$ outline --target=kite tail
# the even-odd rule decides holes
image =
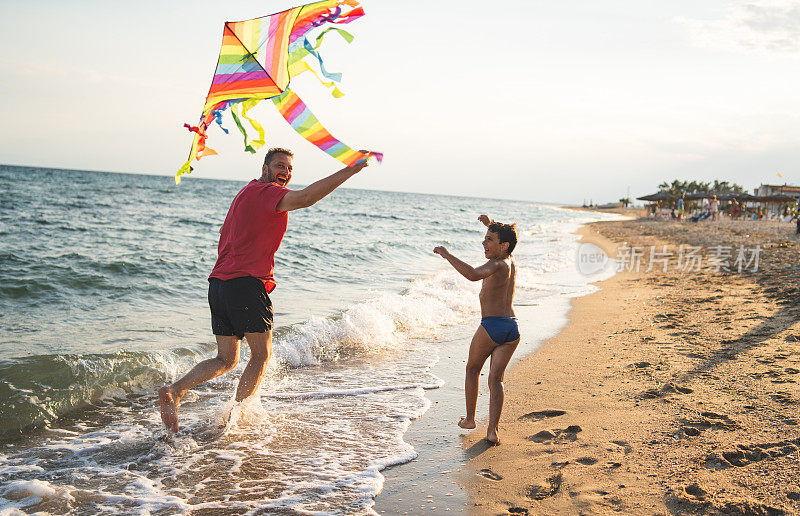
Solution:
[[[221,124],[221,112],[230,105],[228,101],[223,101],[216,105],[211,109],[202,117],[198,126],[192,126],[185,123],[184,127],[191,132],[195,133],[189,155],[188,159],[180,168],[177,172],[175,178],[176,184],[180,184],[181,179],[180,176],[184,174],[188,174],[192,172],[191,162],[205,156],[216,155],[218,154],[215,150],[205,145],[207,137],[207,130],[210,124],[214,122],[218,123],[224,132],[229,133]]]
[[[271,99],[280,113],[292,127],[297,132],[304,138],[331,156],[348,166],[352,166],[356,163],[374,156],[378,162],[382,162],[383,154],[376,152],[362,152],[354,150],[333,137],[321,124],[317,118],[310,111],[300,98],[288,88],[282,94]]]
[[[244,138],[244,150],[251,153],[255,153],[259,148],[265,144],[265,132],[261,124],[247,115],[248,111],[263,99],[249,99],[238,102],[231,102],[231,114],[234,121]],[[240,117],[248,120],[253,128],[257,131],[259,135],[258,139],[248,141],[247,131],[241,121]],[[241,111],[239,112],[239,106]]]

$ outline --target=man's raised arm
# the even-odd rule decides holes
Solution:
[[[276,207],[276,211],[291,211],[311,206],[329,194],[351,177],[368,165],[366,160],[362,162],[342,169],[328,176],[323,178],[300,190],[291,190],[285,194]]]

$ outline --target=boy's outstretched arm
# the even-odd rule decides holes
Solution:
[[[498,268],[502,266],[500,261],[490,260],[486,263],[476,268],[469,265],[451,254],[442,246],[438,246],[434,248],[433,252],[445,258],[462,276],[471,281],[478,281],[486,278],[497,272]]]

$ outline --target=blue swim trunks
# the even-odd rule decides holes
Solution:
[[[516,317],[506,317],[490,316],[482,318],[481,323],[491,339],[498,344],[503,344],[517,340],[520,336]]]

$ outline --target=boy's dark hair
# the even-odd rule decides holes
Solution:
[[[498,235],[499,241],[501,243],[510,243],[506,252],[510,255],[513,251],[517,243],[516,223],[508,224],[493,221],[488,225],[488,230]]]
[[[264,160],[264,165],[268,165],[276,154],[284,154],[289,157],[293,157],[293,153],[290,150],[282,148],[270,148],[267,153]]]

